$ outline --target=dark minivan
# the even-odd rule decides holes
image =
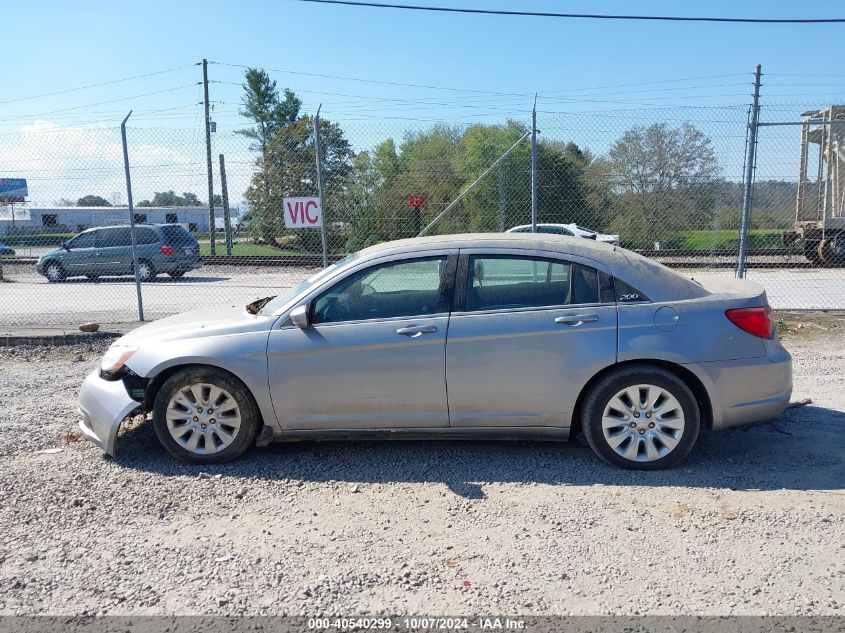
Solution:
[[[131,228],[127,225],[92,228],[81,233],[61,246],[42,255],[36,265],[37,270],[51,282],[59,281],[67,277],[84,276],[93,279],[103,276],[117,276],[134,275]],[[136,232],[139,276],[142,281],[152,280],[158,273],[165,273],[173,277],[180,277],[190,270],[197,269],[203,265],[197,240],[183,226],[176,224],[140,224],[135,227]]]

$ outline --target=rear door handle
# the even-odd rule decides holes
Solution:
[[[411,338],[416,338],[422,335],[436,333],[438,328],[435,326],[408,326],[396,330],[396,334],[408,336]]]
[[[587,315],[581,315],[563,316],[555,318],[555,323],[576,327],[586,323],[590,323],[598,321],[598,315],[592,314]]]

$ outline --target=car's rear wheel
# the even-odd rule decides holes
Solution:
[[[167,451],[180,460],[195,463],[222,463],[236,458],[242,454],[254,443],[260,426],[260,418],[257,407],[250,393],[239,380],[227,372],[212,368],[194,367],[178,371],[164,382],[155,397],[153,408],[153,424],[157,437]]]
[[[614,371],[597,382],[585,399],[583,410],[583,428],[586,440],[597,455],[611,464],[629,469],[654,470],[671,467],[679,463],[690,451],[698,436],[700,425],[700,413],[695,397],[684,381],[671,372],[659,367],[646,365],[633,365]]]
[[[57,262],[49,262],[44,269],[46,278],[51,282],[57,282],[62,280],[65,278],[66,274],[62,266]]]
[[[149,281],[155,278],[156,274],[157,274],[154,267],[150,261],[144,259],[138,260],[138,274],[140,281]],[[134,275],[134,269],[133,272]]]

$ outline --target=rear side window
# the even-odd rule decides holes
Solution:
[[[129,227],[122,227],[118,228],[113,228],[103,229],[97,232],[96,243],[97,247],[119,247],[131,245],[131,232]]]
[[[577,304],[596,303],[600,302],[600,292],[598,271],[590,267],[578,264],[573,264],[572,303]]]
[[[465,310],[472,311],[539,307],[569,304],[570,276],[570,267],[568,263],[550,259],[502,256],[492,256],[482,257],[470,256],[468,263],[467,288]]]
[[[196,239],[182,226],[163,226],[161,228],[164,239],[167,244],[191,244],[196,243]]]
[[[158,236],[154,230],[147,228],[140,228],[136,229],[137,241],[138,244],[154,244],[158,242]]]

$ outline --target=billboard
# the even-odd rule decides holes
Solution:
[[[23,202],[28,193],[26,180],[18,178],[0,178],[0,202],[6,203],[15,202]]]

